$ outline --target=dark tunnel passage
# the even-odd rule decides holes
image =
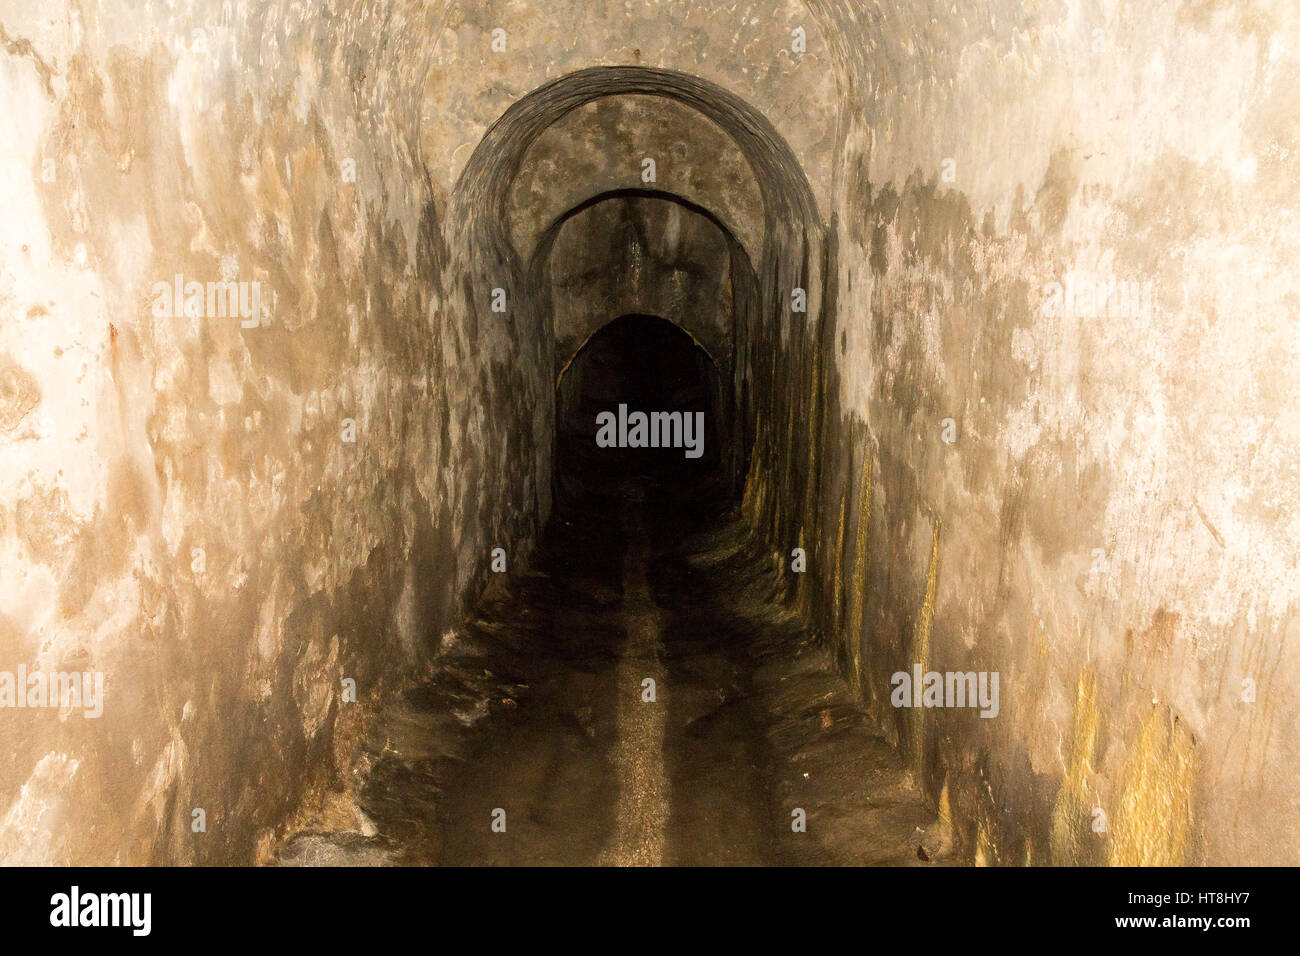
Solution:
[[[508,433],[511,450],[484,471],[481,502],[518,492],[504,481],[529,461],[536,507],[521,528],[495,532],[537,541],[527,556],[495,547],[468,616],[444,636],[432,677],[380,716],[364,743],[366,773],[354,805],[375,832],[358,837],[302,832],[276,850],[281,863],[520,864],[930,864],[946,862],[952,838],[897,748],[883,735],[858,696],[858,660],[820,631],[830,580],[806,574],[810,562],[828,560],[830,462],[844,460],[814,425],[835,414],[836,371],[825,359],[823,341],[834,320],[834,252],[800,161],[770,122],[742,99],[698,77],[670,71],[623,67],[587,69],[553,81],[517,101],[483,136],[461,175],[452,204],[448,269],[460,275],[470,334],[500,322],[509,345],[494,382],[523,426]],[[661,160],[686,166],[661,185],[643,162],[641,187],[619,186],[597,144],[615,156],[646,129],[681,138]],[[588,175],[539,178],[539,172],[567,159]],[[491,290],[490,311],[475,289]]]
[[[725,404],[729,393],[711,356],[678,326],[656,316],[630,315],[613,320],[590,337],[564,367],[556,390],[556,508],[590,505],[589,499],[620,497],[631,484],[656,497],[671,498],[686,508],[706,502],[721,509],[728,489],[740,487],[736,476],[723,473],[730,444],[727,429],[731,417]]]
[[[533,389],[529,368],[555,368],[554,386],[540,390],[533,429],[551,478],[538,546],[522,569],[491,568],[485,589],[427,685],[387,716],[358,805],[382,834],[342,852],[381,862],[470,864],[745,864],[868,862],[907,865],[941,861],[948,840],[897,751],[875,731],[828,648],[799,609],[809,592],[800,580],[806,559],[783,547],[774,554],[755,526],[804,547],[799,514],[817,506],[820,483],[815,431],[800,424],[821,413],[818,392],[831,378],[815,357],[830,305],[823,278],[831,269],[811,191],[788,147],[750,107],[697,78],[651,70],[594,70],[561,79],[520,100],[483,139],[461,178],[462,214],[455,217],[471,276],[492,260],[503,269],[483,278],[518,303],[508,314],[522,351],[506,366],[521,391]],[[714,190],[620,189],[565,177],[521,194],[512,184],[573,145],[550,130],[567,122],[605,124],[609,141],[649,123],[689,124],[694,109],[711,119],[697,130],[715,156],[693,181],[735,168]],[[282,862],[324,862],[341,852],[336,844],[305,836],[282,851]],[[573,120],[587,102],[615,112]]]
[[[789,605],[790,595],[740,518],[739,486],[726,385],[711,355],[680,327],[656,316],[630,313],[599,327],[564,364],[556,389],[556,506],[526,574],[488,592],[437,676],[390,713],[359,804],[384,837],[335,842],[304,835],[286,848],[281,862],[299,864],[342,862],[467,865],[790,865],[860,863],[907,866],[942,862],[946,839],[893,747],[876,735],[828,656]]]

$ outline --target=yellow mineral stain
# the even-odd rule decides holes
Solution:
[[[1089,861],[1088,842],[1099,837],[1092,830],[1092,805],[1086,793],[1091,775],[1099,723],[1096,675],[1085,667],[1078,678],[1067,762],[1051,821],[1050,842],[1052,858],[1058,865],[1084,865]]]
[[[805,567],[805,571],[796,575],[794,599],[796,607],[800,614],[804,614],[806,609],[804,607],[804,581],[812,571],[810,561]],[[801,528],[797,537],[796,547],[802,550],[807,558],[807,551],[805,546],[804,533]],[[786,559],[787,563],[791,560],[787,554]]]
[[[843,618],[843,600],[842,569],[846,530],[847,495],[841,497],[838,515],[836,542],[834,559],[835,565],[832,576],[832,629],[836,641],[848,643],[848,635],[844,634],[841,629]]]
[[[756,438],[751,449],[749,458],[750,466],[746,475],[741,509],[742,515],[748,523],[752,524],[759,513],[759,506],[761,502],[761,468],[760,461],[761,439]]]
[[[977,835],[975,851],[975,866],[997,866],[1000,858],[997,848],[985,822],[981,821],[977,827]]]
[[[1195,768],[1195,740],[1178,717],[1166,704],[1154,704],[1144,720],[1137,745],[1128,757],[1122,778],[1123,787],[1112,825],[1109,863],[1114,866],[1180,866],[1186,864],[1187,843],[1192,821],[1191,791]]]
[[[928,670],[930,653],[930,642],[937,585],[941,520],[935,516],[932,537],[932,542],[928,564],[926,590],[916,629],[914,644],[914,661],[920,664],[923,673]],[[925,708],[913,708],[912,712],[912,758],[919,773],[923,751],[925,726]]]
[[[803,513],[808,519],[819,514],[821,510],[817,504],[818,466],[817,450],[820,431],[820,380],[822,371],[819,351],[813,356],[808,423],[810,427]],[[811,616],[813,592],[812,582],[813,574],[804,574],[798,583],[798,605],[804,615]],[[795,402],[791,401],[790,427],[787,446],[789,457],[793,459],[795,444]],[[832,582],[839,582],[840,563],[838,550],[832,569]],[[839,630],[839,611],[833,607],[835,623],[833,629],[837,639]],[[839,588],[837,583],[834,589],[837,596]],[[841,510],[841,526],[843,521],[843,514]],[[838,604],[838,595],[833,601]]]
[[[820,482],[818,467],[819,462],[818,453],[825,426],[823,419],[822,387],[823,371],[822,351],[818,348],[813,354],[811,390],[809,402],[809,457],[805,495],[805,514],[812,515],[820,513],[817,493]]]
[[[873,484],[873,462],[868,449],[864,449],[862,472],[859,493],[859,511],[854,544],[854,561],[850,597],[849,632],[851,679],[855,691],[860,690],[862,685],[861,662],[861,644],[865,614],[868,565],[868,540]]]

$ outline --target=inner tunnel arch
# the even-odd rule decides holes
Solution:
[[[668,191],[630,188],[599,193],[557,217],[540,238],[529,264],[530,286],[547,297],[556,341],[555,366],[558,374],[610,314],[652,313],[677,324],[710,353],[727,381],[734,377],[736,302],[752,298],[757,279],[744,245],[711,210]]]

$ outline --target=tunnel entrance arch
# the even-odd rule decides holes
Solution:
[[[576,71],[545,84],[512,104],[483,136],[457,181],[453,199],[453,224],[495,226],[499,245],[517,262],[520,256],[508,231],[510,191],[529,148],[546,129],[572,111],[596,99],[619,96],[660,97],[687,105],[714,123],[735,142],[752,169],[762,195],[767,233],[764,245],[771,246],[773,230],[824,232],[813,191],[791,147],[763,114],[736,94],[699,76],[672,70],[629,66],[602,66]]]

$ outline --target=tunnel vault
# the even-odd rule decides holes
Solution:
[[[807,228],[820,223],[813,193],[792,150],[764,115],[730,91],[694,75],[671,70],[628,66],[624,67],[590,67],[553,80],[516,101],[484,135],[458,180],[452,202],[453,222],[474,222],[486,209],[492,228],[508,233],[510,191],[529,148],[551,126],[567,114],[593,100],[621,96],[659,97],[686,105],[707,118],[732,139],[750,165],[764,201],[765,226],[769,231],[782,225]]]
[[[466,308],[481,310],[484,321],[506,322],[519,349],[502,357],[502,372],[538,398],[529,427],[540,521],[549,513],[550,439],[554,429],[554,394],[548,386],[587,339],[613,315],[636,312],[660,315],[682,326],[715,356],[726,380],[726,417],[732,428],[730,462],[756,462],[763,474],[752,481],[771,531],[792,538],[816,496],[816,430],[791,428],[796,419],[815,421],[826,381],[816,358],[825,329],[829,246],[811,187],[790,147],[765,116],[734,93],[690,73],[644,67],[592,67],[557,78],[516,101],[485,133],[456,182],[446,234]],[[626,162],[621,189],[600,189],[611,181],[605,172],[586,195],[558,167],[550,167],[551,181],[529,169],[527,196],[532,219],[520,211],[519,181],[534,145],[556,124],[594,102],[620,98],[635,101],[634,120],[650,122],[655,100],[672,108],[678,132],[655,158],[665,165],[689,156],[695,136],[710,157],[723,154],[716,140],[723,135],[748,167],[748,174],[731,176],[720,195],[685,195],[656,187],[633,152],[612,148]],[[593,115],[585,149],[600,151],[627,126]],[[743,208],[717,207],[729,197],[743,207],[752,186],[761,205],[761,224]],[[504,316],[491,316],[483,306],[491,289],[511,304]],[[561,210],[543,195],[550,188],[561,196]],[[692,112],[708,122],[689,124],[681,117]]]

